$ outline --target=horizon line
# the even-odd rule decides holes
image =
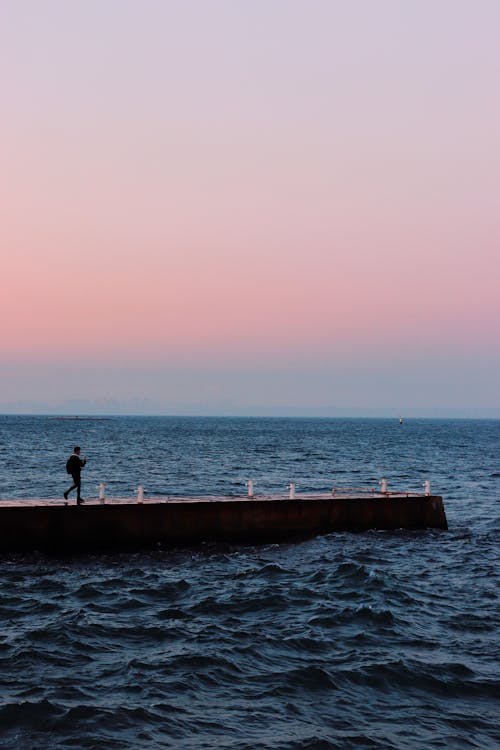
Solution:
[[[0,412],[0,417],[46,417],[71,421],[91,419],[140,418],[163,419],[246,419],[307,419],[322,420],[345,419],[370,419],[399,420],[401,415],[389,414],[352,414],[330,415],[296,414],[219,414],[215,413],[205,414],[184,414],[166,413],[156,414],[135,412],[127,413],[119,413],[93,412],[77,414],[73,413],[41,412]],[[403,421],[424,419],[429,420],[454,420],[493,421],[500,420],[500,415],[484,416],[446,415],[432,415],[420,414],[406,415],[402,414]]]

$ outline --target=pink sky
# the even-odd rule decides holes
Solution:
[[[500,6],[495,2],[360,2],[274,0],[201,2],[5,0],[0,7],[0,67],[2,78],[2,116],[0,120],[0,250],[2,277],[0,304],[0,410],[74,410],[74,399],[82,399],[90,411],[118,401],[122,410],[136,410],[141,399],[159,413],[225,410],[233,413],[286,412],[346,409],[466,414],[500,412],[499,290],[500,272],[500,50]]]

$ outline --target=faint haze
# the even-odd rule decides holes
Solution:
[[[304,364],[281,370],[192,370],[174,371],[170,368],[90,369],[61,372],[58,367],[30,370],[21,384],[17,369],[16,379],[3,395],[11,394],[11,401],[0,400],[0,413],[182,415],[289,416],[361,416],[494,417],[500,417],[500,407],[491,406],[497,385],[491,374],[485,371],[482,376],[483,391],[472,400],[470,393],[477,376],[472,366],[455,373],[445,367],[445,362],[436,360],[423,374],[417,361],[412,374],[409,363],[364,366],[362,361],[334,366],[318,372]],[[45,399],[35,399],[31,396],[33,376],[45,385]],[[74,397],[74,383],[83,377],[87,385],[82,396]]]
[[[0,415],[37,415],[78,417],[91,416],[139,416],[162,417],[194,417],[289,418],[392,418],[397,419],[401,415],[394,409],[381,407],[377,408],[349,406],[336,407],[327,405],[323,407],[312,408],[308,406],[294,405],[283,407],[265,404],[252,407],[240,407],[230,402],[215,402],[210,406],[205,403],[176,403],[171,405],[159,402],[138,399],[125,402],[106,400],[97,401],[73,400],[75,401],[50,403],[44,402],[18,402],[10,404],[4,409],[0,403]],[[492,409],[466,409],[426,408],[410,410],[403,415],[404,420],[415,418],[444,419],[476,419],[493,420],[500,419],[500,408]]]
[[[0,120],[0,267],[0,410],[69,413],[381,415],[495,415],[500,408],[500,252],[500,44],[500,3],[488,0],[397,1],[255,0],[251,2],[180,0],[74,0],[4,0],[0,5],[0,67],[2,79],[2,116]]]

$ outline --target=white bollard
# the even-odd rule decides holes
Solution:
[[[105,503],[105,483],[101,482],[98,486],[99,492],[99,499],[102,505],[103,504]]]
[[[382,495],[383,494],[387,494],[388,493],[387,488],[387,481],[384,477],[380,482]]]
[[[296,486],[294,482],[291,482],[289,485],[289,499],[295,499],[295,488]]]
[[[430,496],[431,494],[430,481],[428,480],[427,479],[424,483],[424,492],[426,496]]]
[[[335,487],[332,487],[331,491],[332,497],[335,496]]]
[[[144,495],[144,490],[142,485],[139,485],[138,489],[137,487],[137,502],[141,504],[143,503]]]
[[[248,480],[246,483],[246,484],[248,488],[248,497],[253,498],[254,496],[254,484],[253,480]]]

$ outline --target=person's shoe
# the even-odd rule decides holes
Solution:
[[[64,499],[67,500],[68,498],[68,493],[66,492],[64,492]]]
[[[83,504],[84,503],[84,499],[82,498],[77,498],[77,505]]]

